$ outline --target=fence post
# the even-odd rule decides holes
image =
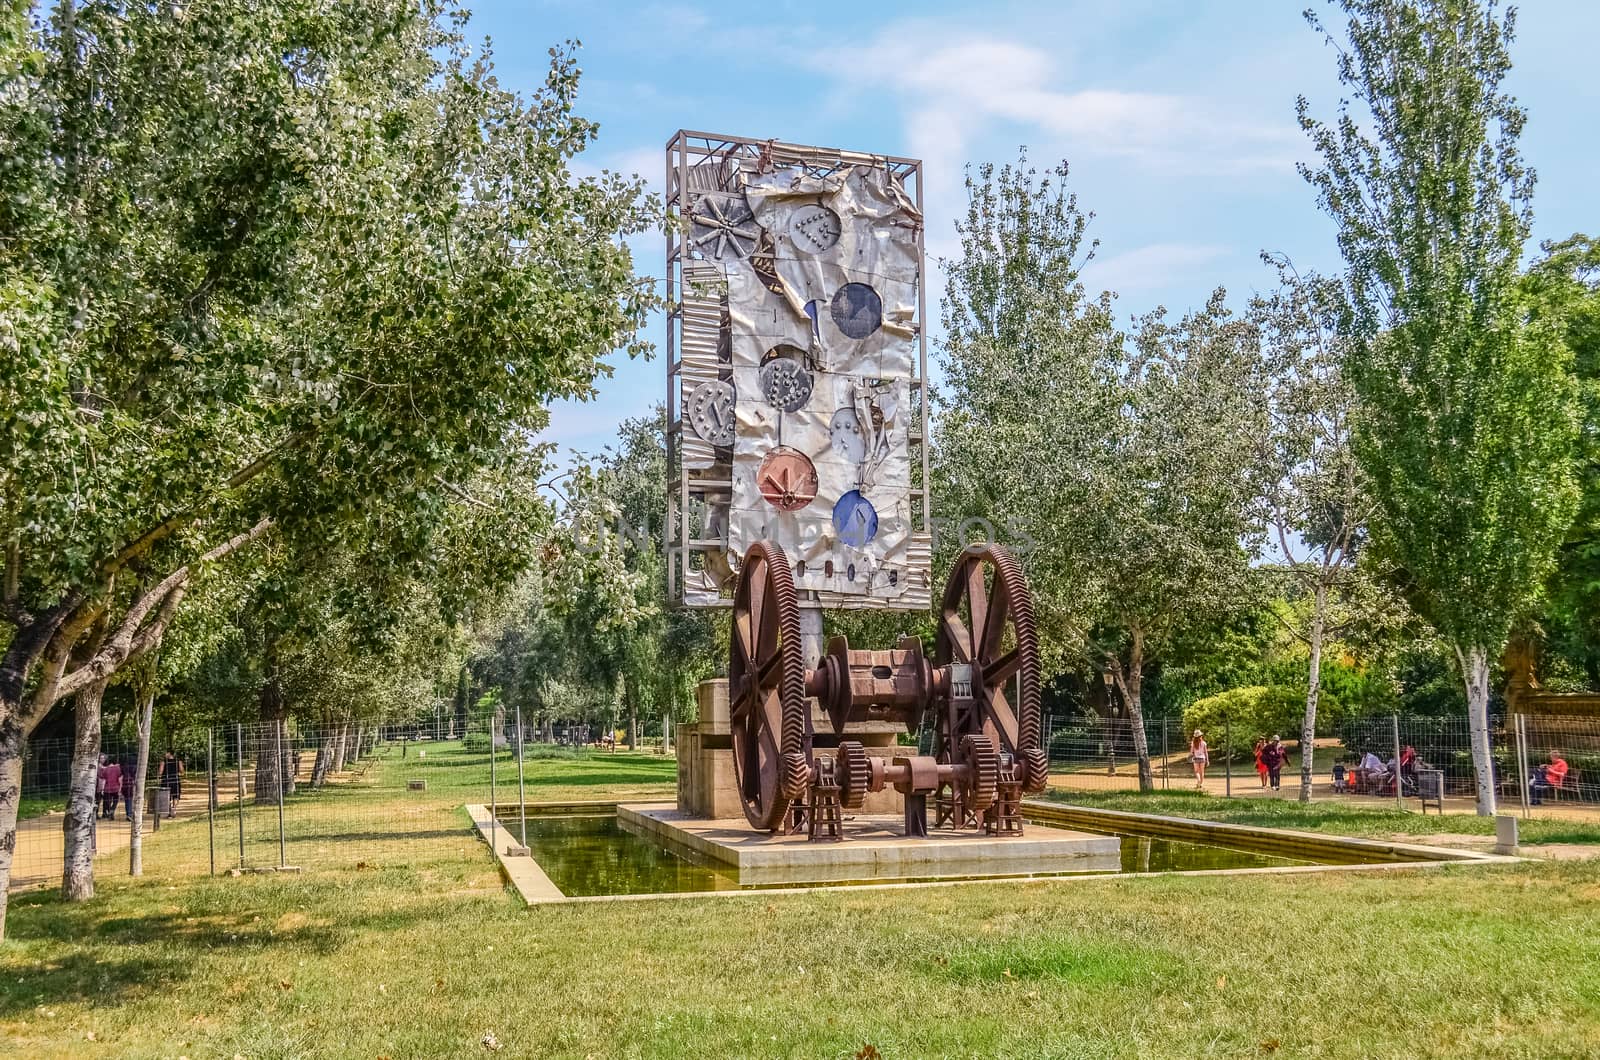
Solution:
[[[527,846],[526,835],[526,818],[523,750],[524,746],[522,722],[519,703],[515,708],[515,719],[517,727],[517,762],[519,809],[520,844],[525,850]]]
[[[1162,775],[1163,779],[1163,790],[1170,789],[1170,759],[1168,747],[1168,732],[1170,728],[1170,719],[1163,717],[1161,724],[1161,749],[1163,765]]]
[[[214,815],[216,800],[216,784],[214,754],[214,727],[208,727],[207,757],[208,807],[207,815],[208,823],[208,851],[210,875],[215,875],[215,830]]]
[[[1514,753],[1517,766],[1520,795],[1523,817],[1528,819],[1531,815],[1530,796],[1525,719],[1525,715],[1519,713],[1514,716]]]
[[[1398,723],[1398,714],[1396,712],[1391,714],[1395,769],[1395,774],[1393,780],[1395,787],[1395,795],[1398,810],[1404,811],[1403,784],[1400,765],[1401,759],[1401,748]]]
[[[244,802],[245,798],[244,761],[245,756],[241,722],[236,724],[236,743],[237,747],[236,766],[237,808],[239,864],[241,871],[245,866],[245,845]]]
[[[1231,732],[1231,721],[1228,713],[1224,712],[1223,716],[1224,724],[1224,738],[1223,749],[1225,772],[1225,797],[1231,797],[1231,759],[1232,755]]]
[[[283,743],[284,719],[279,716],[275,729],[275,744],[277,787],[276,795],[280,854],[279,867],[286,867],[286,843],[284,825],[284,794],[286,765],[283,752]]]
[[[490,827],[490,837],[491,855],[496,857],[497,853],[495,830],[497,822],[497,784],[496,771],[497,753],[495,727],[491,721],[488,728],[490,739],[491,804]]]

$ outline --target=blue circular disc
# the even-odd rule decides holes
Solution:
[[[834,506],[832,520],[841,543],[849,547],[860,548],[873,539],[878,529],[878,516],[874,507],[858,490],[851,490],[842,495]]]

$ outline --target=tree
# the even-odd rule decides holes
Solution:
[[[937,491],[944,514],[1016,524],[1034,541],[1026,565],[1046,634],[1110,676],[1128,712],[1142,789],[1153,784],[1143,713],[1143,680],[1152,663],[1190,627],[1235,607],[1248,591],[1248,554],[1261,419],[1256,329],[1228,313],[1222,291],[1174,324],[1159,310],[1136,320],[1130,336],[1114,326],[1109,292],[1090,299],[1077,273],[1094,248],[1082,245],[1086,219],[1064,187],[1065,166],[1038,182],[1024,160],[1014,167],[983,167],[969,184],[968,216],[958,224],[964,257],[951,265],[945,307],[944,386],[937,440]]]
[[[1520,285],[1520,256],[1528,236],[1534,176],[1517,151],[1525,114],[1502,88],[1514,29],[1513,13],[1467,0],[1341,0],[1347,19],[1342,42],[1322,31],[1339,50],[1338,75],[1350,94],[1332,124],[1313,118],[1303,96],[1297,105],[1300,120],[1322,160],[1301,170],[1335,223],[1345,264],[1341,337],[1347,345],[1346,369],[1359,406],[1352,444],[1378,510],[1377,543],[1403,572],[1408,600],[1452,645],[1466,688],[1480,815],[1496,809],[1488,719],[1490,664],[1504,645],[1511,623],[1537,596],[1574,514],[1576,429],[1569,354],[1554,324],[1532,315]]]
[[[1582,234],[1542,245],[1543,256],[1530,267],[1523,283],[1536,316],[1556,324],[1572,354],[1579,395],[1582,428],[1579,437],[1579,476],[1583,492],[1576,517],[1561,546],[1547,589],[1541,616],[1545,641],[1552,654],[1578,672],[1589,689],[1600,690],[1600,242]]]
[[[1285,258],[1267,256],[1265,260],[1278,269],[1279,289],[1255,300],[1251,308],[1261,330],[1266,361],[1268,432],[1265,436],[1264,515],[1282,558],[1283,568],[1309,601],[1304,621],[1289,621],[1289,607],[1273,609],[1293,635],[1305,643],[1308,653],[1307,687],[1300,724],[1301,772],[1299,800],[1308,803],[1312,792],[1315,741],[1324,641],[1339,634],[1344,623],[1334,611],[1341,602],[1370,603],[1373,595],[1356,560],[1366,537],[1370,508],[1365,480],[1349,446],[1353,397],[1342,369],[1342,351],[1336,334],[1339,293],[1337,282],[1298,273]],[[1347,607],[1344,620],[1354,617]]]
[[[654,297],[634,279],[623,237],[655,221],[635,179],[572,177],[567,162],[591,141],[596,126],[572,114],[578,72],[569,52],[554,50],[546,84],[526,101],[498,86],[487,58],[463,44],[461,11],[436,0],[340,6],[318,0],[127,7],[62,2],[35,27],[0,91],[0,309],[0,431],[0,614],[9,630],[0,664],[0,903],[9,877],[23,741],[53,703],[84,691],[156,647],[192,581],[270,535],[290,544],[360,542],[373,563],[405,569],[423,551],[451,496],[541,425],[549,399],[589,394],[606,352],[629,347]]]

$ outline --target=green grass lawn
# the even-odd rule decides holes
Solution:
[[[1141,794],[1134,792],[1080,792],[1053,790],[1046,796],[1052,800],[1100,808],[1170,815],[1243,824],[1326,832],[1354,836],[1425,835],[1451,833],[1494,836],[1494,820],[1470,814],[1425,814],[1326,799],[1303,805],[1293,798],[1228,798],[1191,791],[1170,791]],[[1519,837],[1524,844],[1573,843],[1600,844],[1600,825],[1539,817],[1519,821]]]
[[[0,951],[0,1055],[27,1057],[415,1057],[492,1055],[485,1034],[508,1056],[794,1057],[1427,1056],[1576,1056],[1600,1053],[1600,862],[1316,875],[1091,880],[522,908],[507,892],[455,807],[482,791],[476,764],[457,751],[429,748],[428,764],[386,758],[347,791],[323,792],[324,810],[299,809],[305,831],[290,846],[291,860],[313,861],[304,875],[206,877],[204,820],[174,826],[150,846],[159,864],[141,881],[107,876],[95,901],[71,906],[44,892],[13,901],[9,940]],[[529,765],[529,798],[636,797],[670,790],[672,764],[643,755],[596,755]],[[404,846],[333,838],[375,828],[406,831],[405,811],[423,808],[425,828]],[[426,795],[407,803],[405,778],[429,779]]]
[[[19,800],[18,821],[25,820],[43,815],[47,813],[65,811],[66,797],[62,795],[30,796],[24,793]]]

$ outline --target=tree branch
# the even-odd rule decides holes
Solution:
[[[165,628],[183,595],[195,566],[217,561],[251,543],[271,529],[273,521],[266,517],[249,529],[223,542],[204,554],[194,563],[181,566],[139,597],[129,609],[117,629],[90,661],[59,680],[52,690],[54,701],[67,696],[89,684],[108,677],[137,654],[159,644]],[[147,624],[153,610],[156,616]]]
[[[198,513],[200,502],[165,519],[119,550],[102,569],[102,573],[114,573],[193,520]],[[310,433],[302,430],[269,449],[230,476],[211,496],[236,490],[264,473],[276,458],[288,449],[309,437]]]

